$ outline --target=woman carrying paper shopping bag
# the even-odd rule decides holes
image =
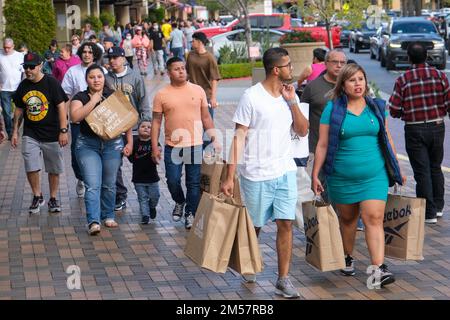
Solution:
[[[368,84],[366,74],[362,67],[356,64],[348,64],[340,71],[335,88],[329,94],[330,100],[326,106],[320,121],[319,138],[312,175],[312,188],[315,194],[320,194],[324,189],[318,177],[320,170],[324,170],[330,199],[338,211],[346,261],[346,268],[341,270],[344,275],[351,276],[355,275],[354,260],[352,255],[355,239],[357,221],[360,213],[366,228],[366,240],[374,272],[378,281],[374,286],[383,286],[394,282],[395,278],[384,263],[384,236],[383,221],[389,186],[395,183],[403,184],[399,165],[395,155],[395,149],[387,125],[385,106],[384,101],[368,97]]]
[[[115,220],[115,211],[114,211],[116,187],[116,177],[121,161],[121,153],[123,152],[125,156],[129,156],[133,148],[131,129],[127,131],[127,138],[128,144],[124,147],[121,136],[110,140],[103,140],[94,133],[85,119],[103,100],[115,92],[105,86],[105,77],[101,67],[95,64],[86,69],[86,79],[88,86],[86,90],[78,93],[73,97],[70,106],[70,116],[73,121],[80,122],[80,134],[77,140],[75,148],[75,152],[86,187],[85,202],[89,234],[94,235],[100,233],[100,223],[103,219],[106,227],[111,228],[119,226]]]

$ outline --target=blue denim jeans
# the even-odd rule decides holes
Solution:
[[[80,124],[72,123],[70,124],[71,136],[71,162],[72,168],[74,172],[75,177],[79,180],[83,180],[81,174],[80,168],[77,161],[75,153],[75,148],[77,139],[80,133]]]
[[[159,201],[160,196],[159,181],[154,183],[134,183],[135,188],[138,198],[140,208],[140,212],[142,216],[150,216],[150,208],[156,208]]]
[[[116,183],[117,172],[121,162],[121,153],[123,149],[123,140],[119,138],[113,140],[105,141],[97,137],[93,137],[80,134],[76,142],[75,152],[86,189],[85,196],[85,202],[88,226],[93,222],[100,223],[101,220],[110,218],[115,219],[114,207],[115,203]]]
[[[184,51],[183,47],[180,47],[176,48],[171,48],[171,51],[174,57],[178,57],[184,61]]]
[[[7,91],[1,91],[0,94],[0,101],[2,110],[2,114],[4,119],[5,127],[8,137],[11,137],[12,131],[12,98],[15,92]]]
[[[164,159],[168,188],[173,200],[177,203],[182,203],[186,202],[185,212],[195,215],[200,199],[200,172],[202,160],[202,145],[183,148],[176,148],[166,145],[164,152]],[[186,189],[186,198],[181,185],[181,180],[183,164],[185,165],[186,179],[185,177]]]

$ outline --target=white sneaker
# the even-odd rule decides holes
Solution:
[[[76,191],[79,198],[83,198],[85,194],[85,186],[82,180],[78,180],[76,188]]]
[[[425,223],[428,224],[436,224],[437,222],[437,218],[431,218],[429,219],[425,219]]]
[[[439,211],[441,212],[437,212],[436,216],[439,218],[441,218],[443,215],[443,211]]]

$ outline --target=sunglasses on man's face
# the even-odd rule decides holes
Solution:
[[[30,69],[30,70],[34,70],[36,66],[34,65],[23,65],[23,69],[25,70]]]

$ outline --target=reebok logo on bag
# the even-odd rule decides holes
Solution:
[[[389,194],[386,206],[383,224],[385,235],[385,257],[395,258],[403,260],[423,260],[424,225],[425,215],[425,208],[426,204],[425,199],[405,196],[394,194]]]
[[[308,255],[311,254],[313,247],[314,246],[318,247],[317,246],[314,242],[314,240],[318,232],[318,230],[311,235],[311,237],[306,236],[306,253],[304,254]]]
[[[399,210],[395,209],[395,208],[391,211],[385,212],[384,219],[384,221],[383,222],[395,220],[399,218],[402,218],[406,216],[410,216],[411,214],[411,208],[408,204],[406,207],[406,208],[407,209],[403,208]]]
[[[384,229],[385,233],[385,244],[389,245],[390,243],[391,245],[393,238],[394,240],[394,236],[404,239],[399,232],[402,228],[404,226],[409,222],[407,221],[400,224],[393,228],[389,227],[385,227]]]
[[[385,235],[385,244],[388,245],[392,243],[394,237],[398,237],[404,240],[404,237],[400,233],[401,229],[410,221],[408,220],[403,222],[402,222],[397,225],[393,227],[389,226],[389,225],[384,227]],[[394,221],[400,219],[407,217],[411,215],[411,209],[409,205],[407,205],[406,208],[402,208],[398,210],[394,208],[390,211],[385,212],[384,219],[384,224],[388,221],[396,222]]]

